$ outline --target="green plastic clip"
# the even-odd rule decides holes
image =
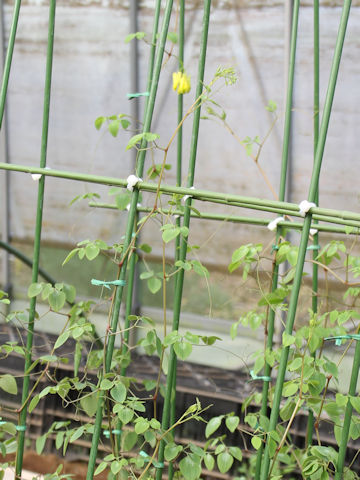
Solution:
[[[138,93],[128,93],[127,96],[129,100],[143,96],[148,96],[151,94],[148,92],[142,92]]]
[[[111,431],[112,434],[116,435],[120,435],[122,432],[123,431],[119,429],[115,429]],[[110,438],[110,432],[109,430],[104,430],[103,434],[104,434],[105,437]]]
[[[144,451],[140,451],[139,453],[145,460],[147,462],[151,461],[151,457]],[[154,460],[152,460],[152,464],[157,468],[164,468],[164,463],[162,462],[158,462]]]
[[[321,246],[319,245],[311,245],[307,247],[307,250],[320,250],[321,248]]]
[[[277,251],[279,250],[279,246],[275,244],[273,244],[271,249],[271,253],[275,252],[273,251]]]
[[[124,286],[126,285],[126,281],[122,280],[106,281],[102,281],[94,279],[92,279],[91,282],[92,285],[99,286],[103,286],[108,289],[110,290],[110,285],[120,286]]]
[[[18,425],[15,427],[17,431],[22,432],[26,431],[26,427],[27,429],[26,425]]]
[[[259,376],[255,374],[253,370],[250,370],[250,373],[252,380],[261,380],[265,382],[269,382],[271,381],[271,377],[267,376]]]
[[[323,340],[335,340],[335,345],[340,346],[341,346],[342,340],[345,339],[352,339],[358,341],[360,341],[360,334],[345,334],[347,335],[342,335],[330,337],[327,337]]]

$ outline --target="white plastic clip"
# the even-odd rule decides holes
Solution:
[[[310,230],[310,234],[313,236],[317,234],[318,232],[318,230],[314,228],[311,228]]]
[[[275,231],[278,224],[279,223],[282,221],[284,221],[284,217],[277,217],[277,218],[271,221],[267,226],[267,228],[271,231]]]
[[[185,195],[182,199],[183,203],[184,201],[185,203],[188,198],[192,198],[192,195]],[[196,188],[193,186],[189,188],[194,190]]]
[[[42,174],[31,174],[32,179],[35,181],[41,180],[40,179],[42,176]],[[45,167],[45,169],[49,170],[52,168],[48,167]]]
[[[142,179],[138,177],[137,176],[132,174],[133,175],[129,175],[127,179],[127,188],[129,191],[133,191],[134,188],[139,181],[142,181]]]
[[[304,218],[306,214],[312,207],[316,207],[316,204],[312,202],[308,202],[307,200],[303,200],[299,205],[300,215]]]

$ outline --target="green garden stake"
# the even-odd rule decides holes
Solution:
[[[21,4],[21,0],[16,0],[14,7],[12,22],[10,30],[8,45],[5,61],[2,81],[0,93],[0,130],[1,130],[4,114],[7,92],[10,73],[12,60],[15,41],[18,22],[19,15]]]
[[[211,0],[204,0],[203,27],[202,31],[199,61],[197,85],[195,99],[199,98],[203,90],[203,86],[206,54],[209,23]],[[172,345],[170,349],[168,372],[166,386],[166,392],[162,416],[162,429],[167,430],[169,426],[170,416],[171,397],[174,387],[175,389],[174,379],[177,363],[176,354]],[[190,149],[190,157],[189,161],[187,185],[189,188],[193,186],[194,182],[195,167],[197,150],[197,144],[199,128],[201,107],[200,104],[194,113],[193,126]],[[174,299],[173,318],[172,330],[178,330],[179,326],[184,276],[184,269],[180,269],[177,275],[176,282],[176,287]],[[190,216],[191,196],[186,200],[183,224],[183,226],[189,227],[190,223]],[[181,238],[179,260],[186,261],[187,245],[186,239]],[[158,461],[163,464],[164,460],[165,440],[161,440],[158,455]],[[156,480],[161,480],[163,468],[157,468],[156,475]]]
[[[30,382],[30,375],[26,373],[29,369],[32,362],[32,354],[34,327],[36,304],[36,297],[32,297],[30,301],[27,342],[26,341],[24,375],[22,394],[22,409],[19,415],[18,436],[18,445],[16,455],[15,478],[20,479],[21,477],[25,440],[25,433],[27,413],[27,404],[25,403],[28,397]],[[50,103],[52,68],[56,4],[56,0],[51,0],[49,8],[48,41],[47,47],[46,70],[44,96],[43,118],[41,148],[40,161],[40,168],[46,168],[46,162],[48,134]],[[34,247],[32,273],[32,283],[38,282],[40,250],[42,223],[42,216],[44,197],[45,177],[43,176],[39,179],[35,233],[34,236]]]
[[[157,49],[149,96],[147,100],[143,125],[143,132],[150,132],[158,84],[169,24],[172,8],[173,0],[167,0],[164,12],[163,23],[160,36],[158,40],[159,44]],[[94,474],[101,429],[105,396],[104,391],[101,391],[99,396],[89,460],[87,475],[87,480],[92,480]],[[127,251],[132,241],[133,227],[137,212],[137,207],[139,196],[139,191],[136,187],[132,193],[127,221],[123,252]],[[124,286],[118,286],[115,294],[115,298],[111,321],[111,331],[115,332],[117,328],[123,291]],[[143,137],[140,147],[140,151],[137,158],[136,173],[137,178],[141,178],[143,174],[147,142]],[[111,365],[114,348],[115,339],[115,335],[110,335],[108,339],[104,368],[105,372],[109,372]],[[126,256],[122,258],[122,265],[119,280],[125,280],[128,257]]]
[[[293,12],[290,47],[290,56],[286,105],[284,128],[284,136],[282,152],[281,174],[279,192],[279,200],[283,202],[285,198],[286,182],[288,166],[289,149],[291,130],[291,123],[293,103],[294,80],[296,51],[298,24],[300,1],[296,0],[293,5]],[[270,380],[264,381],[262,392],[262,402],[260,411],[260,415],[267,416],[269,383],[271,379],[271,367],[269,363],[265,362],[264,376]],[[269,308],[268,313],[266,348],[272,351],[273,345],[273,339],[275,327],[275,309]],[[264,446],[264,442],[262,442],[257,452],[255,471],[255,480],[259,480],[260,476]],[[278,288],[279,267],[274,257],[272,275],[271,292],[273,292]],[[276,227],[276,241],[272,248],[272,252],[278,250],[278,245],[282,233],[281,222]]]
[[[331,111],[335,90],[345,35],[351,4],[351,0],[345,0],[343,6],[340,26],[336,43],[333,62],[331,70],[328,89],[326,97],[315,158],[308,197],[308,202],[313,203],[317,194],[319,177]],[[301,283],[307,245],[309,236],[312,217],[312,212],[306,214],[300,242],[299,250],[292,292],[290,298],[289,309],[285,328],[285,332],[291,336],[295,319],[297,304]],[[281,356],[276,384],[274,393],[272,409],[270,419],[269,431],[275,430],[277,425],[284,381],[289,352],[289,346],[282,348]],[[261,480],[268,480],[270,462],[269,449],[268,443],[265,448],[261,471]]]
[[[314,161],[315,159],[319,133],[319,112],[320,108],[319,99],[319,81],[320,69],[319,42],[320,38],[319,13],[319,0],[314,0],[313,12],[314,18],[313,25],[314,23],[314,108],[313,126],[314,144]],[[312,270],[312,310],[315,315],[318,310],[318,264],[313,261]],[[314,427],[314,415],[313,410],[310,409],[308,415],[306,445],[309,446],[312,444],[312,440]],[[309,246],[308,251],[312,246],[313,254],[313,260],[316,260],[318,253],[316,252],[320,249],[318,232],[313,237],[313,245]],[[314,202],[319,205],[319,189]],[[313,357],[314,359],[316,354],[314,351]],[[317,223],[315,219],[314,221],[315,225]]]
[[[179,30],[178,35],[179,39],[178,64],[179,71],[183,71],[184,57],[185,29],[185,0],[180,0],[179,9]],[[181,186],[182,178],[182,148],[183,128],[181,124],[177,134],[177,152],[176,175],[176,186]],[[183,117],[183,95],[178,95],[178,107],[177,118],[178,126],[181,122]],[[174,424],[176,420],[176,402],[172,400],[170,410],[170,425]],[[175,240],[175,263],[179,260],[180,248],[180,236],[177,236]],[[176,398],[176,384],[177,378],[176,369],[172,372],[173,380],[171,389],[172,391],[172,398]],[[174,473],[174,466],[173,462],[170,462],[168,468],[168,479],[172,480]],[[175,223],[177,227],[181,227],[181,218],[179,214]],[[177,277],[176,275],[174,288],[176,292],[176,281]],[[175,431],[170,432],[174,438]]]
[[[343,480],[343,473],[347,446],[349,438],[350,427],[353,408],[351,401],[351,397],[354,397],[356,394],[356,388],[359,374],[360,364],[360,335],[357,335],[356,339],[356,344],[351,375],[350,384],[348,394],[349,397],[347,403],[345,410],[345,414],[342,429],[341,439],[338,454],[338,458],[334,480]]]

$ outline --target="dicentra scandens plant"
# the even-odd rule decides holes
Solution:
[[[151,42],[143,31],[132,33],[125,40],[143,40],[150,44],[149,69],[146,91],[131,96],[145,95],[146,102],[141,132],[135,130],[124,148],[137,150],[136,168],[122,183],[99,177],[69,175],[45,169],[49,113],[55,1],[50,2],[49,32],[43,134],[40,168],[34,171],[39,190],[32,278],[28,291],[30,310],[3,315],[6,322],[22,325],[28,331],[26,344],[6,343],[0,346],[0,355],[5,358],[14,353],[24,357],[25,365],[21,404],[17,409],[1,408],[17,415],[17,421],[0,420],[0,450],[3,456],[16,451],[16,478],[21,478],[22,461],[26,435],[26,420],[45,396],[58,395],[64,406],[87,416],[87,421],[58,421],[36,440],[37,453],[43,452],[47,439],[54,439],[56,449],[63,454],[79,439],[91,441],[87,480],[105,471],[115,479],[162,479],[165,474],[171,479],[197,480],[203,476],[202,469],[231,475],[236,480],[275,480],[300,478],[314,480],[356,480],[357,454],[345,465],[345,457],[348,441],[360,439],[360,398],[356,391],[360,361],[360,328],[358,306],[360,294],[360,260],[356,253],[360,215],[318,208],[318,181],[345,32],[351,2],[345,0],[320,130],[318,120],[318,74],[315,81],[314,168],[308,198],[296,206],[284,202],[290,133],[298,18],[300,2],[294,1],[290,60],[279,193],[275,192],[260,162],[261,151],[278,118],[276,103],[271,100],[265,108],[271,116],[271,125],[265,136],[239,136],[228,124],[226,113],[216,100],[215,85],[233,85],[237,79],[232,67],[219,67],[209,83],[204,79],[211,0],[205,0],[197,79],[191,82],[184,65],[184,36],[185,2],[167,0],[163,13],[162,27],[158,33],[161,1],[157,0]],[[272,244],[252,243],[238,246],[229,259],[228,271],[245,288],[248,282],[255,283],[254,304],[250,310],[242,312],[231,327],[230,337],[236,339],[240,326],[262,331],[264,348],[254,353],[247,379],[260,387],[242,403],[241,415],[230,411],[215,415],[197,399],[176,415],[176,372],[178,359],[187,361],[194,348],[216,346],[221,339],[210,331],[203,335],[181,330],[180,317],[185,273],[192,271],[208,281],[210,273],[197,254],[200,247],[189,242],[191,217],[260,225],[275,233]],[[89,283],[98,289],[99,300],[77,300],[75,287],[56,280],[38,281],[43,199],[46,175],[80,179],[112,185],[107,193],[115,199],[111,208],[127,212],[126,234],[115,243],[108,243],[107,239],[81,239],[63,260],[63,266],[75,258],[91,262],[104,254],[117,270],[115,278],[89,278]],[[217,121],[237,140],[257,166],[275,200],[271,202],[197,190],[194,185],[200,118]],[[178,60],[173,77],[172,94],[178,96],[177,127],[166,142],[151,127],[159,79],[178,44]],[[49,353],[33,360],[32,345],[37,316],[36,303],[38,299],[49,306],[46,314],[57,315],[64,326]],[[152,294],[161,293],[163,320],[161,332],[152,318],[133,311],[132,298],[137,262],[142,264],[140,277]],[[202,213],[193,205],[194,199],[270,211],[279,215],[274,219],[252,219],[245,217]],[[158,358],[159,370],[156,379],[136,381],[127,374],[134,348]],[[97,117],[94,128],[107,131],[121,144],[121,131],[128,132],[138,121],[125,113]],[[139,241],[140,234],[150,221],[158,222],[162,257],[157,269],[151,260],[152,246]],[[186,194],[182,193],[182,126],[193,120]],[[340,364],[356,343],[348,392],[337,390]],[[56,378],[56,364],[69,361],[60,348],[71,339],[73,343],[73,372],[63,379]],[[194,422],[203,432],[203,442],[185,441],[177,436],[177,428],[186,422]],[[109,307],[106,333],[100,337],[91,320],[98,302]],[[294,444],[291,430],[299,415],[308,417],[308,431],[305,445]],[[353,243],[333,239],[320,248],[317,234],[322,231],[355,234]],[[164,176],[173,167],[167,157],[176,140],[177,144],[176,167],[176,187],[164,186]],[[0,389],[13,396],[18,393],[18,381],[9,373],[0,375]],[[2,119],[14,38],[12,33],[1,94],[0,113]],[[141,189],[146,188],[154,194],[152,207],[141,206]],[[335,441],[324,444],[321,429],[325,422],[331,426]],[[328,358],[329,344],[337,347],[346,346],[337,362]],[[283,326],[280,344],[275,343],[275,320],[282,312]],[[311,265],[313,290],[307,295],[304,263]],[[100,207],[99,194],[87,193],[76,197],[70,202],[85,199]],[[307,313],[296,316],[298,299],[302,287]],[[341,286],[342,296],[330,300],[330,280]],[[174,295],[172,328],[168,328],[169,288]],[[289,242],[287,229],[302,231],[299,244]],[[178,17],[178,33],[168,31],[173,9]],[[82,365],[84,341],[92,345],[86,364]],[[195,93],[190,107],[184,108],[183,95]],[[59,467],[48,479],[68,478]],[[0,289],[0,304],[10,304],[7,293]],[[19,12],[17,2],[14,13],[13,33]],[[130,331],[136,332],[136,345],[130,343]],[[125,302],[125,318],[120,321],[120,308]],[[314,2],[315,18],[318,22],[319,2]],[[290,216],[304,217],[303,223],[294,222]],[[98,447],[102,441],[107,454],[100,454]],[[319,289],[318,274],[322,275],[324,287]],[[308,247],[309,234],[314,236],[314,243]],[[42,384],[45,377],[51,381],[45,388]],[[340,225],[328,227],[326,220]],[[320,45],[315,41],[317,59]],[[234,438],[241,438],[241,443],[234,444]]]

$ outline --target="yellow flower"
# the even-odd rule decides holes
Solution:
[[[173,75],[173,90],[175,90],[176,91],[179,85],[182,74],[181,72],[174,72]]]
[[[186,73],[180,72],[174,72],[173,75],[173,90],[178,91],[178,94],[184,94],[189,92],[191,88],[190,78]]]

